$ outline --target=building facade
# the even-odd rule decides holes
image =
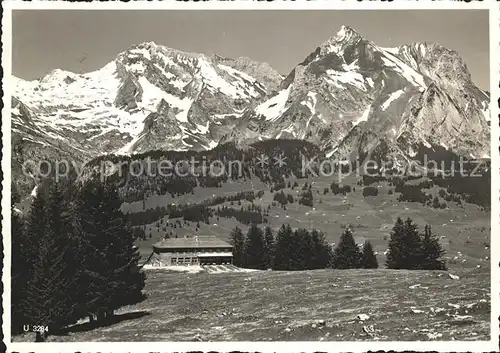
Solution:
[[[180,265],[184,266],[191,265],[230,264],[232,264],[233,254],[233,246],[213,236],[192,236],[194,237],[176,238],[171,238],[165,239],[153,245],[153,251],[154,255],[151,262],[152,265],[163,266],[171,266]]]

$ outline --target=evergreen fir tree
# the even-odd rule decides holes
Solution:
[[[26,246],[26,255],[28,263],[29,271],[32,269],[37,255],[37,251],[41,238],[48,231],[47,208],[47,201],[46,190],[40,186],[37,189],[37,193],[32,202],[26,222],[26,234],[25,239],[27,243]]]
[[[82,292],[79,302],[79,311],[88,315],[90,322],[93,322],[101,307],[105,307],[107,298],[111,296],[112,292],[108,290],[108,279],[110,276],[108,269],[110,260],[107,255],[110,253],[107,249],[109,245],[104,233],[105,225],[105,220],[101,213],[102,207],[101,199],[104,194],[103,186],[95,180],[91,180],[84,184],[79,193],[76,204],[76,217],[75,221],[77,234],[78,234],[82,243],[82,248],[78,255],[78,259],[82,265],[83,270],[78,278],[80,287],[85,288]]]
[[[362,252],[362,258],[361,262],[362,268],[369,269],[373,269],[378,268],[378,262],[373,250],[373,248],[370,242],[368,241],[367,240],[364,244]]]
[[[75,304],[71,297],[71,279],[68,269],[67,259],[71,250],[71,243],[68,235],[69,223],[62,211],[62,193],[57,184],[53,184],[48,193],[48,201],[43,201],[47,195],[40,192],[32,206],[32,211],[30,215],[30,236],[36,236],[38,247],[36,251],[34,266],[32,267],[25,298],[23,304],[27,319],[31,325],[39,325],[46,328],[43,332],[37,332],[36,341],[44,341],[48,333],[59,332],[65,326],[75,321],[74,310]],[[41,204],[46,205],[43,214],[38,210],[33,209]],[[43,230],[37,233],[37,228]]]
[[[108,183],[103,184],[96,181],[92,181],[84,185],[78,199],[77,212],[77,228],[81,238],[82,246],[79,258],[84,270],[79,277],[79,284],[82,289],[81,307],[79,312],[85,312],[92,322],[96,315],[100,321],[113,315],[113,311],[122,306],[134,304],[144,299],[142,291],[145,284],[145,274],[139,270],[139,256],[138,249],[134,245],[134,238],[120,209],[121,202],[114,186]]]
[[[267,226],[265,229],[264,240],[264,261],[266,265],[266,268],[272,268],[273,260],[274,242],[274,238],[273,233],[271,227]]]
[[[15,209],[15,205],[18,200],[18,195],[14,187],[12,187],[11,198],[11,330],[14,334],[22,332],[22,325],[26,323],[25,312],[22,304],[25,299],[26,288],[30,273],[29,271],[30,267],[29,259],[27,253],[27,248],[28,244],[25,237],[26,236],[24,228],[23,220],[20,215]]]
[[[310,269],[321,269],[329,267],[331,265],[332,257],[332,250],[326,241],[325,235],[321,232],[316,231],[314,228],[311,234],[311,239],[313,243],[313,256],[312,256]]]
[[[423,258],[420,264],[420,269],[427,270],[446,270],[445,260],[442,258],[445,252],[442,247],[436,235],[432,233],[430,225],[426,225],[422,237],[422,254]]]
[[[408,266],[405,268],[412,269],[419,269],[423,260],[422,245],[422,238],[417,226],[409,217],[405,222],[405,246],[408,252],[407,258],[408,260]]]
[[[262,231],[256,224],[252,224],[249,229],[246,237],[244,249],[244,262],[246,267],[254,269],[265,269],[266,265],[264,255],[264,236]]]
[[[346,228],[341,237],[340,241],[338,245],[335,249],[333,255],[333,267],[339,269],[348,269],[359,268],[361,265],[361,253],[357,245],[354,240],[353,234],[350,228]]]
[[[36,257],[37,266],[33,269],[32,277],[28,283],[27,288],[24,305],[28,324],[44,327],[45,331],[36,333],[36,342],[44,341],[49,332],[57,332],[64,327],[68,307],[70,303],[64,301],[64,294],[69,282],[64,275],[65,266],[63,256],[65,250],[62,245],[58,244],[56,239],[51,237],[49,231],[41,240],[37,258]]]
[[[240,267],[244,266],[244,248],[245,238],[240,228],[236,226],[232,231],[230,235],[230,241],[233,246],[233,264]]]
[[[80,245],[79,240],[75,233],[73,222],[73,207],[70,201],[71,200],[73,187],[69,184],[67,180],[52,184],[49,189],[48,205],[49,219],[49,228],[53,233],[57,233],[55,237],[64,241],[66,250],[63,256],[64,266],[65,264],[64,275],[69,283],[66,289],[65,297],[72,305],[68,309],[65,321],[66,325],[76,322],[81,316],[78,310],[78,305],[81,289],[78,285],[78,277],[81,271],[81,265],[77,260],[80,249]]]
[[[296,230],[292,233],[290,247],[290,265],[289,270],[305,270],[311,267],[312,254],[314,250],[312,241],[309,232],[305,229],[301,228]]]
[[[144,300],[145,296],[142,291],[145,285],[145,274],[140,269],[139,264],[140,256],[138,248],[134,244],[134,238],[131,230],[127,223],[124,214],[120,211],[121,203],[116,187],[110,183],[106,183],[104,190],[104,209],[108,212],[103,215],[108,220],[107,237],[111,241],[110,248],[111,252],[110,256],[112,267],[112,272],[110,280],[114,288],[113,296],[109,299],[111,304],[105,312],[106,317],[113,315],[113,311],[123,306],[135,304]]]
[[[403,248],[404,228],[404,224],[402,218],[398,217],[395,223],[391,232],[389,241],[388,246],[388,252],[386,256],[386,267],[392,269],[397,269],[401,268],[403,262],[405,257],[405,251],[407,251]]]
[[[416,224],[409,218],[404,222],[398,217],[391,233],[391,237],[389,241],[389,252],[386,258],[386,267],[393,269],[416,269],[420,268],[423,259],[422,252],[422,241]]]
[[[293,232],[290,225],[282,225],[282,227],[280,228],[276,237],[273,261],[273,270],[287,270],[291,267],[290,264],[291,249],[290,248],[292,234]]]

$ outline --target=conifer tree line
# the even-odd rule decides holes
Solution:
[[[283,225],[279,230],[275,236],[271,227],[266,227],[263,231],[257,224],[252,224],[245,235],[240,228],[236,227],[230,234],[231,242],[233,246],[233,264],[240,267],[256,269],[291,270],[298,270],[319,269],[329,267],[331,255],[331,250],[323,234],[315,230],[311,232],[305,229],[300,229],[294,230],[288,225]]]
[[[324,234],[316,230],[309,231],[305,229],[292,230],[291,225],[283,225],[274,237],[272,229],[268,226],[263,230],[254,224],[250,226],[245,236],[241,229],[237,227],[231,232],[230,237],[233,248],[233,264],[237,266],[256,269],[291,270],[306,270],[330,268],[339,269],[374,269],[379,267],[378,261],[372,245],[369,241],[365,241],[362,247],[356,243],[351,229],[347,226],[342,234],[338,245],[333,248],[327,243]],[[430,226],[425,226],[423,234],[419,232],[417,227],[409,217],[404,223],[399,217],[393,228],[389,242],[385,266],[390,269],[425,270],[446,270],[446,265],[443,258],[444,252],[439,242],[437,235],[432,232]]]
[[[283,225],[274,237],[272,229],[268,226],[263,230],[254,224],[250,226],[246,235],[237,227],[232,231],[230,236],[233,247],[233,264],[237,266],[256,269],[268,269],[288,271],[299,270],[308,270],[330,268],[346,269],[351,268],[378,268],[378,263],[370,243],[366,242],[362,252],[357,246],[350,230],[345,231],[338,246],[334,249],[328,244],[324,234],[314,229],[310,231],[301,228],[294,230],[288,225]]]
[[[355,242],[352,231],[348,226],[341,235],[339,244],[334,248],[332,259],[332,267],[338,269],[351,269],[362,268],[369,269],[378,268],[378,262],[372,246],[369,240],[365,242],[362,249]]]
[[[91,181],[79,186],[45,182],[39,186],[29,211],[25,216],[12,208],[12,284],[12,333],[20,333],[25,325],[36,325],[45,328],[36,334],[36,341],[44,341],[48,334],[62,333],[68,325],[76,323],[80,318],[87,318],[96,325],[111,319],[115,310],[123,306],[137,303],[145,299],[143,292],[145,277],[138,264],[140,258],[138,248],[134,246],[134,236],[120,208],[121,202],[115,186],[108,182]],[[14,191],[12,206],[17,201]]]

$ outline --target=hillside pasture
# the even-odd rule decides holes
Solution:
[[[397,217],[411,217],[422,230],[425,224],[430,224],[433,231],[439,235],[441,243],[446,252],[446,257],[451,268],[467,268],[488,266],[490,253],[490,213],[482,210],[476,205],[465,203],[461,206],[453,202],[447,202],[447,209],[437,209],[414,202],[397,202],[398,193],[388,194],[389,186],[383,182],[378,185],[379,195],[363,197],[362,186],[357,185],[355,177],[346,179],[344,183],[353,187],[355,191],[345,194],[333,195],[331,191],[326,194],[322,193],[336,178],[319,177],[298,180],[299,187],[282,189],[284,193],[293,195],[295,202],[286,205],[286,210],[279,205],[272,206],[266,219],[267,223],[260,226],[271,226],[276,232],[282,224],[289,224],[294,228],[318,229],[324,232],[329,243],[338,243],[341,233],[348,224],[354,231],[356,242],[361,243],[369,239],[378,255],[379,264],[383,264],[391,229]],[[196,222],[189,222],[180,228],[165,227],[166,222],[176,223],[177,219],[168,220],[166,216],[159,230],[155,224],[146,225],[146,234],[151,234],[151,238],[137,242],[143,257],[150,255],[152,244],[162,239],[167,232],[180,237],[198,235],[213,235],[228,241],[231,230],[238,225],[245,233],[248,227],[240,223],[233,218],[211,217],[209,224],[200,222],[200,229],[196,230]],[[167,200],[179,204],[186,202],[201,202],[216,195],[235,195],[238,191],[265,190],[263,197],[254,200],[254,204],[262,207],[264,212],[273,202],[274,192],[270,192],[269,187],[259,181],[251,179],[244,182],[224,184],[222,188],[197,188],[194,195],[186,195]],[[314,205],[310,207],[298,204],[298,200],[305,182],[312,185]],[[225,206],[237,208],[246,207],[251,203],[244,201],[239,202],[225,202],[212,208]],[[147,200],[152,208],[167,204]],[[437,194],[438,188],[426,191]],[[155,200],[164,200],[157,196]]]
[[[203,272],[191,274],[153,270],[147,271],[146,300],[136,305],[119,309],[114,321],[103,327],[93,327],[84,321],[70,328],[68,334],[49,337],[49,341],[87,342],[92,341],[323,341],[400,340],[490,340],[490,282],[489,271],[482,269],[464,269],[452,272],[459,276],[458,280],[451,279],[446,272],[389,270],[324,270],[289,272],[259,271],[255,272],[211,273]],[[30,335],[16,336],[15,341],[28,341],[34,339]]]

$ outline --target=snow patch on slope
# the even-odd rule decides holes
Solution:
[[[337,148],[334,148],[333,150],[325,154],[327,155],[324,155],[328,158],[330,158],[337,150]]]
[[[173,95],[165,92],[156,86],[152,84],[144,77],[140,77],[138,81],[143,89],[142,103],[142,107],[150,110],[158,105],[161,99],[164,99],[169,105],[178,109],[180,113],[177,113],[176,117],[179,122],[188,123],[188,113],[193,101],[191,98],[187,97],[183,99]]]
[[[129,53],[137,55],[137,56],[146,58],[147,60],[151,60],[151,56],[148,50],[144,48],[135,48],[130,50],[129,49]]]
[[[294,133],[295,128],[293,124],[292,124],[285,129],[284,129],[278,134],[276,138],[279,139],[280,139],[283,133],[285,132],[292,135],[294,137],[296,137],[295,131]]]
[[[218,142],[212,140],[212,141],[209,142],[208,146],[205,146],[207,150],[211,150],[218,146]]]
[[[379,48],[394,55],[398,55],[399,51],[399,48],[397,47],[381,47]]]
[[[346,88],[338,84],[338,82],[349,84],[358,88],[364,91],[366,90],[365,82],[364,78],[360,73],[351,71],[347,71],[345,72],[328,69],[326,72],[329,77],[325,79],[330,83],[334,85],[339,88]]]
[[[32,190],[31,195],[32,197],[36,197],[37,195],[37,190],[38,186],[35,186]]]
[[[209,130],[210,121],[207,121],[206,125],[205,126],[200,124],[195,124],[199,133],[204,134],[206,134]]]
[[[362,122],[366,122],[368,119],[371,108],[371,105],[366,108],[361,117],[354,122],[353,121],[353,126],[356,126]]]
[[[490,110],[487,102],[483,102],[482,105],[482,110],[481,110],[486,121],[490,121],[491,119],[491,112]]]
[[[248,75],[245,75],[227,66],[219,65],[219,67],[228,73],[235,81],[229,83],[221,77],[209,63],[208,61],[203,58],[198,59],[198,66],[200,70],[200,73],[205,83],[222,93],[234,99],[242,98],[244,99],[248,98],[248,94],[246,92],[248,89],[250,97],[257,97],[259,94],[255,91],[254,87],[248,85],[245,81],[246,80],[252,84],[256,80]]]
[[[316,97],[317,93],[313,92],[308,92],[307,98],[306,100],[301,102],[301,105],[305,105],[310,111],[312,117],[315,113],[315,107],[317,102],[317,98]]]
[[[156,86],[152,84],[144,77],[139,77],[138,81],[143,90],[142,96],[142,100],[140,104],[141,108],[147,108],[150,110],[157,105],[160,101],[165,92]]]
[[[403,90],[399,90],[397,91],[392,93],[391,96],[381,105],[382,110],[386,110],[394,100],[398,99],[404,92]]]
[[[262,115],[268,120],[272,121],[279,117],[286,109],[286,102],[289,96],[292,85],[290,85],[287,89],[279,91],[279,93],[257,107],[255,111],[258,115]]]
[[[258,97],[259,93],[255,89],[253,85],[259,85],[262,90],[266,91],[265,87],[260,85],[256,81],[256,79],[247,74],[244,73],[225,65],[219,64],[218,67],[228,73],[231,77],[236,79],[230,84],[237,87],[240,97],[246,96],[246,91],[252,97]]]

